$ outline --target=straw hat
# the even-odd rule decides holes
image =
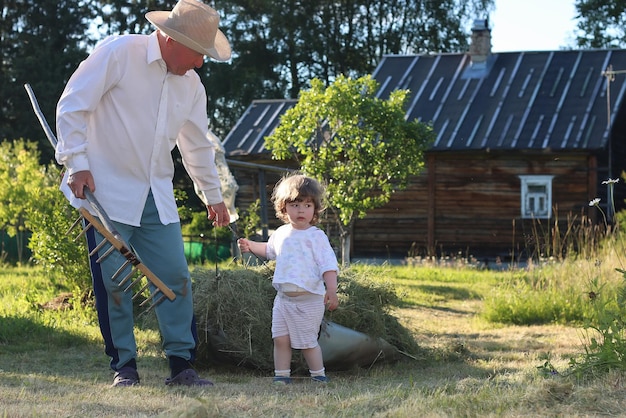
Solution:
[[[213,8],[196,0],[180,0],[171,11],[151,11],[146,14],[146,19],[162,32],[178,42],[195,51],[219,61],[228,61],[231,56],[231,49],[228,41],[224,35],[218,28],[220,18],[218,13]]]

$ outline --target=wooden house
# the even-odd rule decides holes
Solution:
[[[622,106],[626,85],[626,50],[571,50],[492,53],[490,31],[485,21],[475,21],[470,52],[460,53],[385,56],[372,75],[380,85],[378,96],[385,99],[393,89],[409,89],[411,93],[406,117],[432,124],[437,139],[426,154],[426,168],[404,191],[397,193],[386,206],[370,212],[365,219],[357,220],[353,234],[353,257],[405,257],[409,255],[429,255],[462,254],[478,257],[516,259],[555,243],[543,238],[558,228],[563,235],[569,226],[588,219],[613,220],[613,206],[617,211],[624,207],[626,183],[606,184],[608,179],[619,179],[626,165],[626,109]],[[262,166],[278,167],[264,147],[264,139],[279,123],[280,115],[295,104],[295,100],[259,100],[253,102],[224,141],[229,164],[240,185],[237,205],[243,209],[251,201],[269,192],[280,171],[262,171]],[[600,210],[588,204],[595,198],[600,198]],[[266,221],[272,226],[275,216],[270,208]]]

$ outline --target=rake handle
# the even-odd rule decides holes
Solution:
[[[24,86],[28,95],[35,114],[41,125],[47,138],[55,150],[58,142],[58,141],[47,121],[41,109],[31,86],[27,82]],[[85,186],[84,191],[85,197],[99,217],[106,228],[114,234],[116,238],[121,239],[119,232],[117,232],[113,226],[112,222],[101,205],[91,191]]]
[[[85,198],[90,204],[105,229],[99,230],[116,248],[119,251],[129,260],[140,269],[142,273],[160,289],[170,300],[174,300],[176,296],[161,280],[136,258],[130,247],[124,240],[116,228],[104,209],[89,188],[85,185],[84,192]],[[41,110],[33,90],[27,82],[24,86],[28,95],[35,114],[39,121],[44,131],[47,138],[55,150],[57,145],[58,141]],[[82,208],[78,210],[84,217],[89,219],[91,216],[86,209]],[[92,224],[97,221],[94,218],[89,220]]]

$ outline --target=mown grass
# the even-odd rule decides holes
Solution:
[[[55,312],[40,307],[61,293],[74,290],[51,286],[51,281],[35,268],[1,268],[0,277],[0,417],[52,416],[153,417],[200,417],[315,416],[358,417],[583,416],[621,415],[626,405],[626,376],[618,371],[583,380],[560,373],[551,374],[541,367],[546,361],[558,371],[567,369],[569,360],[583,352],[580,324],[561,308],[545,314],[539,305],[572,306],[572,317],[584,316],[588,293],[593,279],[601,279],[607,292],[619,279],[608,256],[601,262],[586,260],[516,270],[488,271],[469,268],[386,266],[357,266],[353,268],[376,269],[380,277],[393,282],[401,299],[394,313],[413,334],[426,353],[424,357],[331,374],[332,382],[324,387],[303,380],[281,389],[272,386],[270,377],[250,370],[229,366],[201,370],[201,374],[211,378],[217,385],[212,388],[169,388],[162,383],[168,372],[153,321],[139,319],[136,332],[139,348],[139,362],[142,384],[138,387],[122,389],[109,387],[112,377],[103,351],[95,314],[90,307],[81,307],[80,301],[72,301],[74,309]]]

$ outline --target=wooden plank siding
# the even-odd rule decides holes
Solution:
[[[553,219],[536,221],[535,227],[545,231],[557,218],[560,230],[565,231],[571,216],[589,215],[588,201],[597,196],[593,186],[597,183],[593,162],[586,153],[539,154],[519,152],[511,153],[429,153],[427,170],[413,180],[406,190],[396,194],[386,206],[369,212],[366,218],[356,221],[353,237],[353,255],[363,257],[384,254],[403,257],[413,250],[422,255],[470,254],[482,257],[506,257],[527,249],[532,238],[533,221],[521,219],[520,175],[554,175],[552,187]]]
[[[507,259],[526,256],[533,251],[539,235],[542,240],[549,234],[557,219],[560,231],[566,231],[572,220],[577,223],[584,217],[596,218],[597,210],[590,210],[588,202],[598,195],[597,184],[596,158],[584,152],[543,153],[518,151],[514,152],[431,152],[427,153],[427,165],[422,174],[413,178],[406,190],[395,193],[387,205],[369,212],[365,218],[356,221],[352,237],[352,257],[406,257],[410,254],[442,256],[459,254],[481,258],[496,258]],[[553,219],[530,220],[521,218],[521,186],[519,175],[553,175],[552,191]],[[282,223],[275,217],[270,198],[274,186],[282,174],[275,172],[265,172],[265,190],[260,189],[259,170],[230,166],[238,181],[237,208],[244,210],[264,192],[268,203],[266,227],[271,231]],[[334,226],[332,212],[328,211],[323,226],[334,243],[338,244],[338,229]],[[276,161],[254,160],[277,168]],[[289,164],[282,164],[286,168],[294,168]]]

